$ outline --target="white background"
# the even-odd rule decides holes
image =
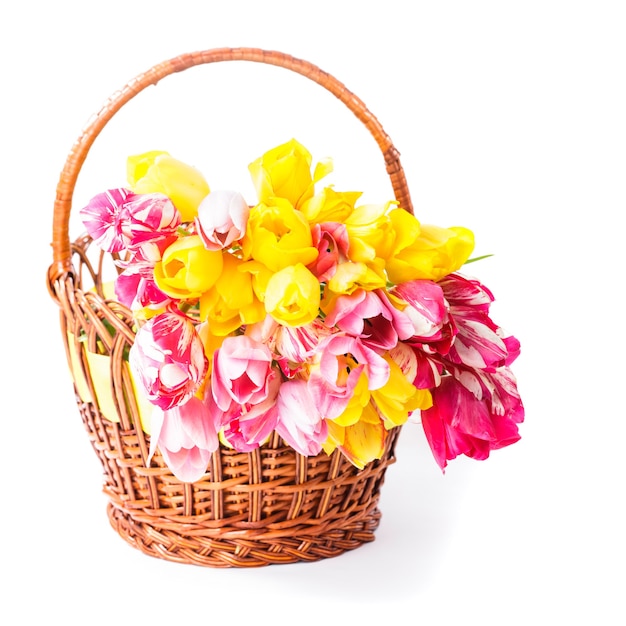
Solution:
[[[2,189],[1,393],[0,620],[3,624],[275,624],[511,624],[625,624],[624,407],[624,229],[626,153],[626,21],[622,2],[595,1],[349,2],[83,1],[5,3],[0,11],[0,178]],[[75,408],[55,308],[46,291],[55,186],[66,156],[88,119],[114,91],[151,66],[182,53],[221,46],[251,46],[280,50],[311,61],[343,81],[378,117],[400,151],[417,215],[424,222],[472,227],[477,237],[476,253],[496,255],[470,268],[495,293],[494,320],[521,340],[522,354],[514,366],[527,413],[520,442],[482,462],[458,458],[443,476],[431,456],[419,424],[407,425],[402,434],[395,465],[389,469],[381,501],[383,517],[376,541],[330,561],[241,571],[178,565],[148,557],[130,547],[109,528],[98,465]],[[76,188],[76,207],[103,189],[124,184],[126,155],[159,148],[201,168],[213,188],[232,187],[248,193],[247,164],[268,148],[295,136],[318,157],[334,156],[336,188],[361,190],[373,201],[386,201],[391,193],[379,152],[364,127],[320,87],[282,69],[231,63],[198,68],[169,79],[135,99],[98,138]]]

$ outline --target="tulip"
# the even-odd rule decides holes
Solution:
[[[368,291],[359,289],[348,295],[341,295],[335,298],[330,309],[326,311],[325,323],[329,326],[335,325],[341,330],[351,335],[360,337],[364,344],[376,350],[385,351],[395,346],[399,340],[407,339],[413,335],[413,326],[409,317],[394,307],[384,290]]]
[[[249,169],[259,202],[266,202],[273,198],[282,198],[287,200],[295,207],[312,197],[314,192],[314,184],[333,169],[329,160],[317,165],[312,176],[311,171],[312,157],[308,150],[294,139],[293,139],[270,150],[249,165]]]
[[[191,235],[178,239],[164,251],[162,260],[155,265],[154,276],[156,284],[165,294],[177,299],[191,299],[198,298],[212,287],[220,276],[223,266],[222,251],[210,251],[206,249],[198,235]]]
[[[448,312],[449,306],[445,298],[442,287],[437,283],[427,280],[411,280],[411,281],[398,285],[391,290],[391,294],[401,299],[404,304],[402,311],[410,320],[412,324],[412,342],[420,341],[429,342],[440,341],[444,336],[445,327],[451,325]]]
[[[361,192],[337,192],[331,187],[325,187],[321,193],[317,194],[305,202],[299,207],[309,223],[314,224],[318,224],[326,222],[344,223],[354,210],[355,204],[358,199],[362,194]]]
[[[360,339],[342,334],[329,336],[321,341],[318,349],[319,361],[311,366],[309,384],[312,397],[320,414],[331,419],[339,417],[346,408],[355,392],[361,376],[365,377],[367,390],[378,389],[386,383],[389,377],[389,364],[374,351],[363,344]]]
[[[389,218],[389,210],[396,202],[388,202],[384,204],[369,204],[356,207],[350,216],[345,220],[349,241],[349,256],[352,261],[369,264],[379,259],[385,260],[390,254],[393,241],[393,234],[392,225]]]
[[[273,334],[273,338],[276,353],[294,363],[302,363],[314,359],[317,352],[318,346],[322,338],[329,336],[333,331],[318,318],[307,324],[296,327],[277,324]]]
[[[223,342],[213,355],[213,367],[211,375],[211,390],[216,404],[222,411],[227,411],[233,402],[240,405],[249,404],[258,404],[268,397],[270,381],[276,376],[276,372],[272,369],[272,353],[266,345],[258,342],[245,335],[225,337]]]
[[[432,397],[430,391],[426,389],[419,389],[413,385],[396,362],[388,355],[384,355],[385,359],[389,365],[390,377],[384,386],[371,392],[374,401],[387,429],[404,424],[408,419],[411,413],[417,409],[429,409],[432,405]]]
[[[367,290],[382,289],[386,287],[387,280],[381,263],[377,263],[367,264],[359,262],[345,262],[337,264],[334,274],[327,283],[329,290],[336,294],[350,294],[361,288]]]
[[[270,204],[261,203],[251,209],[249,218],[247,231],[242,241],[243,255],[246,259],[252,258],[262,263],[274,273],[288,266],[300,263],[307,265],[316,260],[318,253],[317,248],[313,245],[310,227],[303,215],[298,211],[286,200],[275,197]]]
[[[322,443],[327,439],[328,431],[326,422],[316,410],[305,380],[292,380],[281,383],[277,400],[277,407],[278,419],[276,428],[277,433],[294,449],[301,454],[308,456],[318,455],[322,448]]]
[[[303,264],[299,263],[293,266],[287,267],[273,274],[267,284],[264,301],[266,311],[280,324],[296,327],[311,323],[319,315],[320,295],[320,285],[314,276]]]
[[[519,342],[513,337],[505,338],[501,328],[495,324],[488,314],[493,295],[477,281],[467,279],[457,274],[446,277],[440,284],[443,293],[449,305],[450,314],[457,332],[446,358],[453,363],[491,371],[501,366],[510,364],[519,353]]]
[[[385,449],[385,442],[387,438],[387,432],[373,405],[369,404],[365,409],[361,420],[354,424],[346,427],[340,426],[333,421],[328,421],[328,438],[322,446],[328,455],[336,448],[357,468],[362,469],[369,463],[382,457]]]
[[[196,393],[207,371],[208,363],[204,353],[204,347],[191,321],[177,313],[165,312],[155,316],[139,328],[129,354],[129,361],[135,375],[142,385],[148,400],[162,409],[166,410],[185,402]]]
[[[127,239],[126,248],[132,252],[136,258],[153,264],[159,259],[164,249],[176,239],[177,230],[181,223],[181,215],[168,197],[159,193],[152,193],[148,194],[136,194],[125,203],[123,215],[123,229]]]
[[[249,214],[249,206],[239,192],[217,190],[210,193],[203,199],[199,206],[196,221],[197,232],[208,250],[220,250],[228,247],[243,237]]]
[[[202,174],[195,168],[180,161],[163,151],[153,151],[128,157],[127,163],[127,179],[132,190],[136,193],[161,193],[170,198],[173,203],[180,212],[183,222],[188,223],[193,222],[197,214],[200,203],[209,194],[210,189]]]
[[[488,458],[491,451],[513,444],[520,439],[517,424],[523,421],[524,411],[512,373],[505,367],[493,373],[483,373],[458,370],[452,375],[443,376],[440,386],[433,390],[433,406],[422,412],[422,423],[426,437],[436,461],[443,471],[447,467],[447,461],[462,455],[481,460]]]
[[[430,225],[420,225],[414,217],[401,209],[392,210],[389,217],[393,226],[394,233],[392,250],[386,259],[386,270],[392,283],[401,283],[417,279],[424,279],[437,281],[460,268],[468,259],[474,247],[474,234],[469,230],[462,227],[443,228]]]
[[[152,431],[148,464],[158,446],[166,465],[180,481],[192,483],[201,479],[205,473],[212,452],[218,448],[219,442],[216,423],[207,406],[201,400],[194,396],[185,403],[167,410],[155,407],[151,419]]]
[[[257,448],[268,438],[277,426],[278,414],[276,401],[280,386],[280,378],[272,373],[268,379],[267,393],[263,399],[255,398],[255,401],[243,404],[232,402],[227,410],[223,412],[222,420],[223,428],[222,434],[226,443],[241,452],[248,452]]]
[[[210,321],[212,332],[224,336],[234,331],[242,325],[254,324],[264,319],[266,315],[265,309],[263,304],[256,295],[253,288],[253,276],[248,272],[239,270],[242,263],[237,257],[229,253],[224,253],[222,257],[223,263],[222,271],[214,286],[200,297],[200,315],[201,319]]]
[[[125,305],[133,312],[133,316],[138,319],[147,319],[159,313],[164,312],[167,306],[172,302],[170,298],[159,289],[152,278],[146,277],[139,273],[134,273],[130,270],[126,270],[115,279],[115,294],[119,302]]]
[[[338,263],[347,261],[347,252],[349,243],[346,228],[344,224],[333,222],[325,222],[321,224],[316,224],[311,228],[312,243],[318,251],[318,255],[314,262],[308,265],[309,268],[317,278],[319,282],[325,282],[331,279],[335,273]]]
[[[124,250],[128,242],[128,238],[123,228],[124,223],[123,219],[124,207],[126,203],[134,198],[134,194],[129,190],[122,188],[117,188],[101,193],[92,198],[85,207],[80,210],[79,214],[88,233],[98,247],[107,252],[118,252]]]

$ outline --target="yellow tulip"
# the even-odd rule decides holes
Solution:
[[[461,227],[442,228],[430,225],[421,225],[414,216],[401,209],[397,209],[390,212],[390,217],[394,232],[394,239],[393,251],[386,260],[386,270],[390,281],[397,284],[417,279],[428,279],[436,281],[457,270],[466,262],[474,248],[474,237],[471,230]]]
[[[206,384],[210,378],[213,364],[213,356],[215,352],[222,344],[225,338],[225,336],[215,334],[207,321],[197,325],[196,329],[204,347],[205,356],[207,357],[209,368],[204,380],[196,394],[199,398],[206,387]]]
[[[378,258],[386,259],[391,252],[393,241],[393,231],[389,216],[389,208],[398,203],[391,201],[384,204],[369,204],[356,207],[352,213],[345,221],[347,231],[350,244],[348,255],[352,261],[369,263]]]
[[[319,313],[320,295],[320,285],[315,277],[303,264],[299,263],[293,266],[287,267],[272,275],[267,284],[265,295],[265,309],[279,324],[295,327],[304,325],[313,321]]]
[[[369,403],[364,409],[362,418],[356,423],[345,427],[337,424],[332,420],[327,420],[328,430],[328,437],[322,446],[325,452],[329,455],[334,449],[339,448],[349,461],[361,470],[370,462],[383,456],[387,432],[373,405]]]
[[[363,415],[364,409],[370,404],[371,393],[368,387],[368,378],[364,371],[360,377],[356,385],[346,408],[343,413],[332,421],[340,426],[349,426],[354,424],[364,417]]]
[[[238,271],[246,273],[250,277],[252,288],[259,301],[264,302],[268,283],[273,274],[273,272],[262,263],[254,260],[242,262],[238,267]]]
[[[252,324],[262,320],[265,316],[265,307],[253,291],[253,275],[246,271],[238,271],[243,262],[231,254],[223,254],[223,269],[214,286],[200,297],[200,317],[209,321],[213,334],[225,336],[243,324]]]
[[[345,221],[354,211],[355,203],[362,194],[359,192],[336,192],[330,187],[326,187],[320,193],[315,195],[301,205],[300,209],[308,221],[312,224],[316,224],[327,222],[345,223]]]
[[[328,288],[335,294],[349,294],[360,288],[367,290],[372,290],[386,287],[387,280],[384,273],[382,260],[380,259],[370,264],[348,262],[338,264],[335,273],[328,282]]]
[[[221,251],[209,251],[203,245],[199,236],[193,235],[180,238],[167,248],[163,254],[162,260],[155,265],[154,272],[155,281],[160,290],[171,297],[178,299],[191,299],[198,298],[212,287],[220,276],[223,266],[223,256]]]
[[[311,173],[312,157],[309,151],[295,139],[291,140],[270,150],[249,165],[249,169],[258,197],[259,202],[266,202],[275,197],[286,199],[296,208],[302,203],[313,196],[315,183],[333,169],[330,161],[324,161],[317,165],[314,174]]]
[[[163,151],[152,151],[128,157],[127,162],[127,177],[131,190],[138,194],[161,193],[168,196],[180,213],[183,222],[192,222],[196,216],[200,203],[210,192],[209,186],[202,174],[195,168],[180,161]]]
[[[242,240],[242,250],[245,259],[252,258],[262,263],[273,272],[298,263],[309,265],[318,257],[318,249],[313,246],[310,226],[301,212],[294,209],[288,200],[274,197],[269,204],[261,203],[251,209],[245,234]]]
[[[417,409],[429,409],[432,405],[432,396],[428,390],[417,389],[406,377],[397,363],[387,355],[383,355],[390,367],[390,375],[386,384],[382,388],[370,392],[383,419],[386,428],[390,428],[404,424],[412,412]]]

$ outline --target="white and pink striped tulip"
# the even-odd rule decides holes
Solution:
[[[196,331],[193,323],[181,314],[168,311],[157,315],[139,328],[129,354],[129,362],[142,385],[149,401],[164,410],[170,409],[185,402],[195,394],[204,378],[208,369],[208,363],[202,342]]]

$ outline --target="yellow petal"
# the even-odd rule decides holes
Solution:
[[[343,445],[341,446],[341,450],[352,463],[361,470],[370,462],[376,459],[380,459],[384,453],[385,443],[387,433],[381,420],[376,425],[362,420],[355,424],[345,428]]]
[[[76,351],[80,350],[82,353],[83,347],[83,343],[75,341],[75,335],[68,331],[67,336],[68,348],[70,360],[70,369],[77,393],[83,402],[94,402],[81,364],[81,355]]]
[[[128,363],[124,363],[131,383],[134,394],[142,430],[147,434],[151,434],[151,417],[154,406],[146,399],[145,395],[141,392],[141,388],[136,381],[135,377]]]
[[[107,355],[96,354],[88,351],[85,351],[91,379],[96,397],[97,402],[100,412],[104,417],[113,422],[119,422],[120,420],[114,400],[113,395],[113,389],[111,377],[111,357]]]
[[[167,195],[180,213],[183,222],[192,222],[197,215],[198,207],[203,199],[210,193],[210,187],[198,169],[170,156],[167,152],[159,151],[152,151],[127,158],[127,177],[132,190],[136,193],[146,194],[151,193],[161,193]]]
[[[319,315],[320,295],[320,286],[317,279],[303,264],[299,263],[294,266],[287,267],[272,275],[267,284],[267,289],[265,295],[265,309],[278,323],[294,327],[305,325],[313,321]]]

